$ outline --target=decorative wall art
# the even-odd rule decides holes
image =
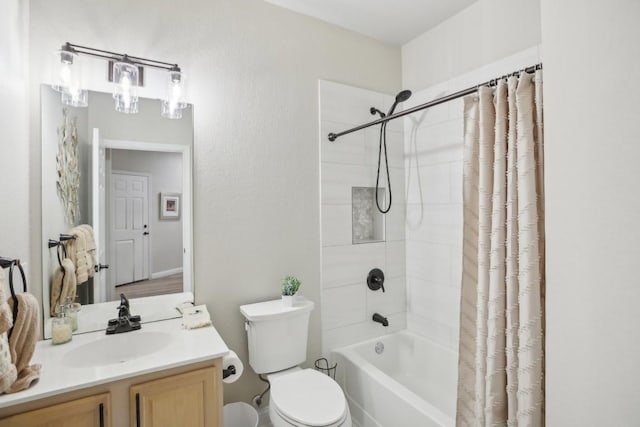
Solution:
[[[181,193],[160,193],[160,220],[180,220],[180,209]]]
[[[63,108],[63,123],[58,129],[58,150],[56,158],[57,180],[57,194],[63,206],[65,221],[70,225],[76,225],[80,218],[79,195],[80,177],[78,157],[78,139],[77,122],[76,117],[69,117],[67,108]]]

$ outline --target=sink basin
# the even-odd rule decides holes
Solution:
[[[122,363],[149,355],[160,351],[171,343],[171,335],[167,333],[154,331],[136,331],[113,335],[105,336],[97,340],[82,345],[66,353],[63,357],[63,364],[73,368],[84,368],[104,366]]]

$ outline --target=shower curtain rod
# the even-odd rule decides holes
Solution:
[[[338,138],[347,134],[367,128],[372,126],[390,121],[400,117],[450,101],[476,92],[482,86],[493,86],[497,84],[500,79],[519,75],[523,72],[532,73],[536,71],[542,69],[542,62],[520,70],[495,78],[483,83],[459,91],[425,103],[370,122],[338,133],[329,133],[328,136],[329,141],[334,141]]]

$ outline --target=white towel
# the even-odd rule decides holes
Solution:
[[[183,307],[183,326],[187,329],[193,329],[208,326],[212,324],[211,320],[210,315],[205,304],[192,307]]]

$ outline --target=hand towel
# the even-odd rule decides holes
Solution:
[[[0,268],[0,334],[7,332],[13,324],[12,314],[12,310],[6,302],[6,299],[4,289],[9,287],[8,286],[5,281],[5,275],[4,270]],[[0,373],[2,370],[0,366]]]
[[[88,269],[88,273],[89,277],[94,277],[95,273],[95,269],[94,268],[97,264],[97,259],[95,239],[93,229],[89,224],[84,224],[76,227],[84,232],[85,242],[86,256]]]
[[[183,307],[183,326],[187,329],[193,329],[207,326],[212,324],[211,320],[210,315],[205,304],[192,307]]]
[[[6,332],[0,334],[0,395],[10,388],[15,382],[17,378],[17,371],[15,366],[12,361],[9,343]]]
[[[93,268],[93,265],[89,266],[87,258],[85,233],[79,227],[75,227],[68,232],[76,238],[65,241],[65,246],[68,258],[71,259],[75,267],[76,283],[79,284],[85,283],[89,278],[89,268]]]
[[[62,266],[57,268],[51,283],[50,302],[50,316],[55,317],[58,312],[58,306],[64,303],[67,297],[71,297],[73,301],[75,298],[77,285],[74,265],[69,258],[65,258],[62,262]]]
[[[33,355],[38,337],[40,315],[39,314],[39,304],[37,299],[32,295],[28,293],[17,294],[18,302],[18,313],[11,336],[9,340],[9,345],[12,359],[17,371],[17,379],[5,393],[14,393],[28,388],[34,381],[38,379],[41,366],[39,364],[29,365]],[[13,302],[10,298],[9,305],[13,306]]]

